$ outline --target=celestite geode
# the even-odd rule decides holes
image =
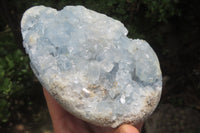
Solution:
[[[21,23],[21,29],[23,37],[23,43],[27,53],[28,53],[31,61],[31,66],[35,74],[41,83],[52,96],[68,111],[77,117],[94,124],[102,126],[112,127],[116,127],[123,123],[128,123],[135,124],[143,120],[153,112],[159,101],[161,93],[162,79],[159,63],[155,53],[146,41],[137,39],[133,40],[127,37],[128,32],[122,23],[107,16],[88,9],[82,6],[67,6],[59,11],[55,9],[43,6],[36,6],[27,10],[24,14]]]

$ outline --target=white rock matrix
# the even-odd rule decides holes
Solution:
[[[155,53],[146,41],[138,39],[134,40],[127,37],[128,31],[121,22],[104,15],[88,9],[82,6],[65,6],[62,10],[58,11],[52,8],[43,6],[36,6],[27,10],[24,14],[21,23],[21,29],[23,37],[23,44],[31,60],[30,64],[35,74],[43,86],[57,101],[61,105],[68,111],[77,117],[90,123],[101,126],[114,128],[124,123],[135,124],[145,119],[153,112],[159,101],[162,88],[162,77],[159,62]]]

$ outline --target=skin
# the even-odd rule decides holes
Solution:
[[[140,123],[134,126],[126,124],[122,125],[115,129],[106,127],[102,127],[96,126],[79,119],[72,115],[61,107],[52,97],[45,89],[43,89],[45,98],[46,100],[50,115],[52,120],[54,131],[54,133],[138,133],[140,132],[143,125],[143,123]]]

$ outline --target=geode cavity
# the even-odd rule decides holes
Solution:
[[[127,37],[128,32],[122,23],[107,16],[88,9],[82,6],[67,6],[63,9],[59,11],[55,9],[43,6],[36,6],[27,10],[24,14],[21,23],[21,28],[23,36],[23,44],[31,60],[30,64],[35,74],[43,86],[65,109],[74,115],[86,121],[97,125],[104,126],[116,127],[124,123],[130,123],[135,124],[143,120],[153,112],[160,98],[162,82],[161,72],[158,60],[155,53],[146,41],[137,39],[133,40]]]

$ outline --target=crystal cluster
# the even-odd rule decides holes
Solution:
[[[152,113],[160,99],[162,80],[159,62],[153,50],[146,41],[138,39],[134,40],[127,37],[128,32],[122,23],[107,16],[88,9],[82,6],[67,6],[59,11],[55,9],[43,6],[36,6],[27,10],[24,14],[21,23],[21,27],[23,38],[23,44],[31,60],[30,64],[35,74],[45,89],[68,111],[79,118],[91,123],[102,126],[116,127],[123,123],[130,123],[135,124],[143,120]]]

